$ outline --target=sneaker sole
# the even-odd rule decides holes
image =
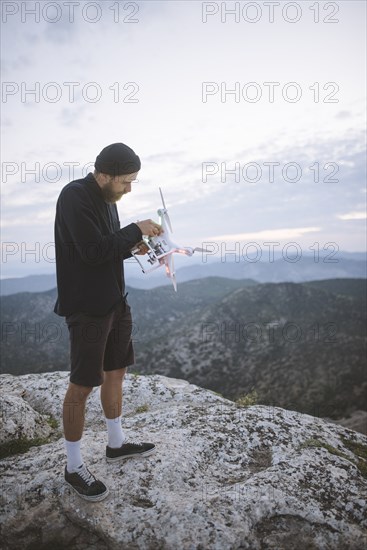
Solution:
[[[100,495],[96,495],[90,496],[84,495],[78,492],[69,482],[65,480],[66,485],[67,485],[81,498],[87,501],[92,502],[98,502],[103,500],[109,495],[109,491],[107,488],[105,492]]]
[[[106,457],[106,461],[109,463],[120,462],[118,461],[124,460],[129,458],[140,457],[145,457],[149,456],[155,452],[155,448],[154,448],[141,453],[137,453],[126,455],[122,455],[114,458]]]

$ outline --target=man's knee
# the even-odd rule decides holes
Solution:
[[[88,386],[84,386],[69,382],[69,386],[65,396],[65,401],[81,402],[85,401],[93,389],[93,387]]]
[[[123,381],[125,375],[127,371],[127,367],[110,371],[104,371],[104,382],[114,381],[115,382],[119,381]]]

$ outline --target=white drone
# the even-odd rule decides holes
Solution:
[[[173,257],[173,253],[177,253],[184,254],[191,257],[195,251],[200,252],[205,252],[206,250],[202,248],[195,248],[179,246],[173,242],[170,237],[170,233],[172,233],[172,227],[161,189],[159,187],[163,207],[157,210],[159,218],[159,223],[164,231],[158,236],[153,237],[143,236],[143,240],[148,248],[147,257],[147,263],[154,267],[145,268],[138,255],[139,247],[137,246],[131,250],[132,255],[137,261],[145,274],[150,272],[164,265],[166,270],[166,275],[171,279],[175,291],[177,292],[177,285],[174,267]]]

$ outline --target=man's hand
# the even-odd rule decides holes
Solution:
[[[144,241],[140,241],[142,242],[137,243],[136,248],[138,248],[139,252],[135,252],[135,254],[139,255],[143,255],[147,253],[150,250]]]
[[[135,222],[141,230],[142,234],[150,237],[154,237],[159,235],[163,233],[163,229],[162,226],[150,219],[146,220],[140,221]]]

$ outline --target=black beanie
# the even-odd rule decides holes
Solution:
[[[130,147],[122,143],[114,143],[104,148],[97,157],[94,165],[97,172],[115,176],[134,173],[139,171],[141,167],[140,159]]]

